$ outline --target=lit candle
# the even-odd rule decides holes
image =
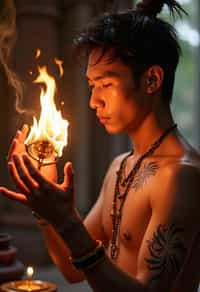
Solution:
[[[33,267],[29,266],[28,265],[26,273],[27,275],[27,281],[28,291],[32,290],[31,289],[32,279],[34,271]]]
[[[38,280],[34,280],[32,279],[34,272],[34,271],[33,267],[29,266],[28,266],[26,271],[27,279],[19,281],[10,282],[6,283],[1,286],[0,287],[0,291],[5,292],[14,292],[12,291],[21,292],[37,292],[41,291],[46,292],[53,292],[57,291],[57,288],[55,284]]]

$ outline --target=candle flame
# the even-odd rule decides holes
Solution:
[[[36,117],[33,117],[33,125],[27,138],[25,142],[27,145],[39,140],[42,141],[46,141],[50,142],[53,146],[59,157],[61,157],[63,149],[67,144],[67,140],[68,134],[67,130],[68,126],[68,121],[63,119],[62,120],[61,112],[57,110],[54,101],[54,97],[56,90],[56,84],[54,78],[48,74],[46,66],[42,67],[38,67],[39,73],[38,77],[34,81],[34,83],[43,83],[46,85],[46,89],[41,89],[40,99],[41,105],[41,111],[40,118],[38,123]]]
[[[29,266],[28,265],[26,272],[28,278],[32,278],[33,274],[34,274],[34,270],[33,267]]]

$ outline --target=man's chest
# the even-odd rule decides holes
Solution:
[[[117,199],[116,204],[118,211],[122,203],[123,205],[121,209],[121,219],[119,223],[118,239],[122,245],[126,248],[138,249],[141,244],[144,234],[149,222],[151,215],[151,209],[149,201],[148,190],[149,189],[147,186],[136,191],[133,185],[129,190],[127,195],[123,204],[123,199]],[[113,201],[115,190],[115,181],[113,180],[109,185],[109,187],[106,191],[106,195],[104,204],[103,215],[103,224],[104,230],[108,239],[111,240],[114,227],[113,222],[113,217],[112,213],[113,205]],[[125,191],[125,188],[122,190]]]

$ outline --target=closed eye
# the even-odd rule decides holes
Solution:
[[[112,83],[107,83],[109,84],[103,84],[103,87],[106,88],[112,86]]]
[[[92,90],[94,87],[95,86],[91,84],[87,85],[90,87],[88,88]]]

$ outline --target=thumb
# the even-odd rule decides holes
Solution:
[[[65,189],[69,189],[69,188],[73,189],[74,183],[74,172],[73,167],[71,162],[67,162],[64,167],[64,177],[63,184],[62,184]]]

